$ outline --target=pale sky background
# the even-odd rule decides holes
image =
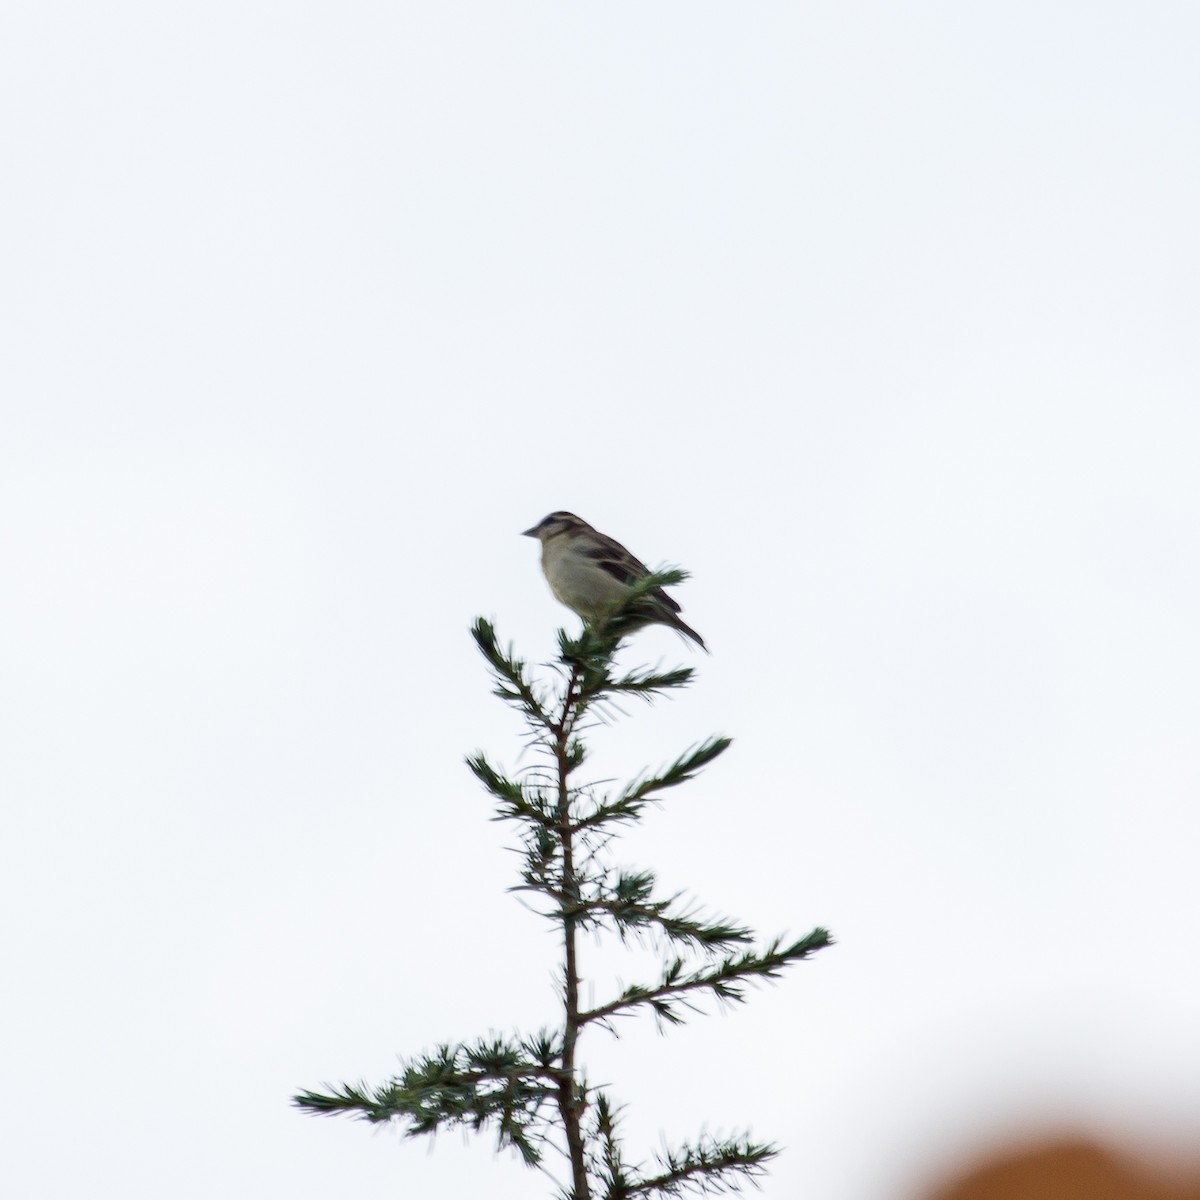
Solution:
[[[402,1053],[551,1019],[555,943],[508,894],[516,860],[461,758],[478,747],[515,766],[519,725],[493,697],[467,629],[483,613],[532,660],[549,656],[563,620],[521,530],[560,506],[577,512],[648,560],[693,571],[678,597],[714,652],[705,659],[661,629],[638,635],[626,660],[695,663],[693,690],[602,734],[602,761],[624,776],[720,731],[736,744],[701,781],[675,793],[619,854],[767,934],[829,925],[839,943],[735,1011],[661,1038],[649,1022],[583,1044],[592,1075],[628,1104],[631,1152],[708,1127],[783,1142],[765,1200],[906,1200],[963,1155],[1043,1121],[1181,1153],[1200,1132],[1200,482],[1200,8],[1190,3],[313,3],[93,4],[11,0],[0,10],[2,371],[0,662],[4,1028],[1,1191],[12,1198],[541,1197],[551,1186],[482,1136],[423,1143],[290,1109],[290,1094],[331,1080],[385,1080]],[[597,992],[638,970],[587,946]]]

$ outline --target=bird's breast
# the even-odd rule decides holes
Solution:
[[[586,618],[593,618],[622,599],[627,589],[593,560],[568,546],[558,546],[552,539],[543,546],[543,568],[551,589],[559,601]]]

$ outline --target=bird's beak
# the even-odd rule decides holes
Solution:
[[[521,536],[538,537],[538,532],[539,526],[535,526],[522,532]]]

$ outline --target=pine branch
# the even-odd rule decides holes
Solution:
[[[708,1139],[693,1145],[685,1144],[675,1151],[668,1151],[659,1156],[659,1163],[665,1169],[659,1174],[640,1181],[627,1190],[622,1198],[657,1195],[673,1197],[684,1194],[685,1190],[701,1193],[731,1192],[739,1190],[746,1180],[753,1182],[765,1174],[765,1164],[779,1154],[778,1148],[772,1145],[753,1143],[746,1139],[723,1141]]]
[[[665,671],[653,671],[647,668],[632,670],[624,676],[609,683],[609,690],[616,693],[637,694],[652,698],[654,694],[668,689],[683,687],[690,683],[694,676],[694,669],[690,667],[681,667]]]
[[[655,876],[649,871],[617,871],[595,879],[595,894],[582,899],[579,907],[588,926],[600,925],[607,917],[623,938],[649,931],[658,931],[670,940],[710,950],[724,949],[753,940],[753,931],[724,921],[706,921],[687,911],[675,911],[680,899],[678,895],[659,900],[653,898]]]
[[[564,902],[560,873],[562,859],[560,842],[552,829],[539,825],[522,835],[524,847],[524,862],[521,873],[522,884],[512,886],[511,891],[534,891],[550,896],[561,909]]]
[[[537,786],[529,787],[500,773],[488,761],[481,751],[466,758],[467,765],[483,787],[499,801],[497,820],[530,820],[539,825],[550,826],[556,820],[554,806]]]
[[[465,1125],[477,1130],[495,1123],[500,1146],[512,1145],[530,1166],[540,1162],[541,1152],[528,1132],[540,1119],[542,1107],[557,1097],[561,1072],[555,1068],[560,1048],[549,1034],[543,1033],[519,1043],[498,1038],[469,1045],[443,1045],[405,1065],[401,1073],[379,1088],[343,1084],[325,1093],[306,1091],[294,1096],[293,1103],[302,1110],[320,1114],[350,1114],[374,1124],[399,1119],[407,1122],[407,1136],[432,1133],[442,1128]]]
[[[613,798],[599,802],[592,811],[575,822],[575,830],[581,830],[609,822],[636,820],[645,805],[657,799],[657,793],[688,781],[728,749],[733,740],[727,737],[712,737],[682,755],[674,762],[656,774],[644,775],[635,780]]]
[[[603,1200],[626,1200],[630,1195],[636,1173],[625,1163],[621,1151],[621,1142],[617,1134],[617,1111],[612,1105],[606,1093],[598,1090],[595,1094],[593,1125],[594,1132],[592,1140],[600,1146],[592,1153],[591,1173],[598,1178],[604,1189]]]
[[[528,718],[538,726],[548,729],[551,719],[544,703],[537,693],[528,677],[525,662],[513,656],[511,649],[507,652],[500,649],[492,623],[480,616],[472,627],[472,637],[497,678],[494,694],[522,710]]]
[[[690,993],[707,992],[723,1003],[744,1002],[748,983],[778,979],[785,967],[809,957],[813,952],[833,944],[828,931],[818,927],[801,939],[784,948],[777,939],[761,952],[749,951],[740,956],[727,958],[716,966],[684,972],[684,960],[677,958],[666,966],[661,980],[656,986],[632,985],[613,1001],[581,1014],[581,1022],[601,1021],[615,1015],[628,1013],[642,1007],[649,1007],[660,1021],[669,1024],[683,1024],[682,1009],[695,1009]]]

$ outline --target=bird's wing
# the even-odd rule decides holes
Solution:
[[[627,586],[650,573],[648,568],[613,539],[601,534],[594,534],[596,544],[583,551],[584,555],[596,562],[599,567],[619,582]],[[661,588],[655,588],[648,595],[672,612],[678,613],[681,609],[677,602]]]

